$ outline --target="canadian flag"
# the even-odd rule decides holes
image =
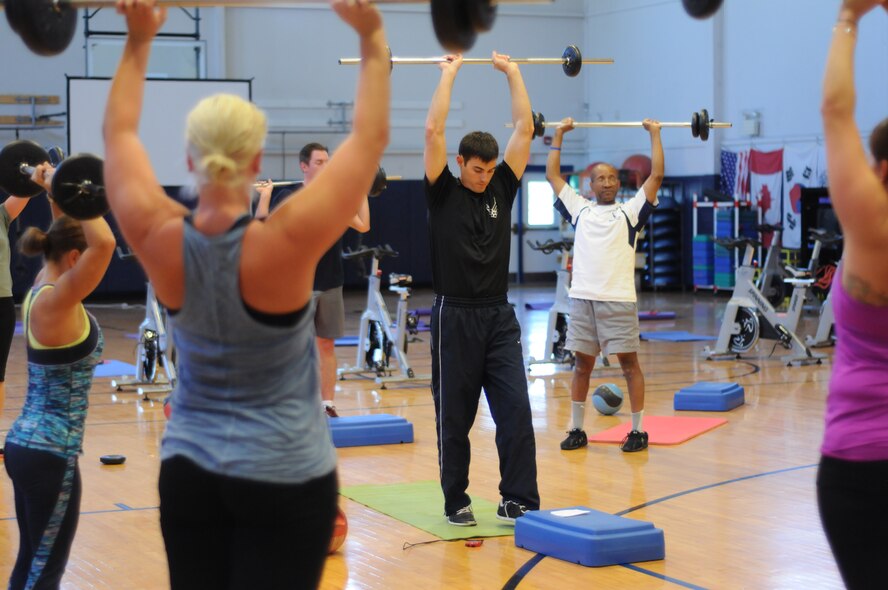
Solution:
[[[763,222],[769,224],[777,224],[781,222],[782,210],[783,148],[769,152],[762,152],[754,149],[750,150],[749,166],[750,172],[750,194],[754,205],[758,206],[762,213]]]

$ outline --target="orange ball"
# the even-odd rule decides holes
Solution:
[[[348,530],[348,525],[346,516],[340,506],[335,519],[333,535],[330,544],[328,553],[331,554],[335,553],[342,545],[346,538]]]

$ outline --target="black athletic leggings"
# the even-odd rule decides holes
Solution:
[[[17,522],[20,534],[18,555],[9,582],[8,590],[20,590],[26,588],[37,590],[58,589],[64,573],[78,523],[81,494],[81,480],[76,456],[65,458],[46,452],[7,443],[5,449],[5,467],[13,483]]]
[[[319,585],[331,538],[337,511],[338,487],[336,472],[298,485],[275,484],[222,476],[206,471],[188,459],[178,456],[162,461],[159,480],[161,528],[168,558],[172,590],[216,590],[253,589],[274,590],[314,589]]]
[[[0,382],[5,381],[5,372],[12,341],[13,340],[16,321],[16,312],[13,297],[0,297]]]
[[[817,494],[821,520],[828,540],[845,584],[849,590],[868,589],[882,589],[886,587],[884,561],[888,556],[888,461],[852,462],[823,456],[821,460],[817,478]]]

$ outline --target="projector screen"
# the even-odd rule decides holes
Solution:
[[[246,100],[251,100],[251,80],[163,80],[146,80],[144,100],[139,132],[142,141],[146,148],[159,183],[163,186],[181,186],[190,184],[190,176],[187,170],[184,135],[186,115],[201,99],[219,93],[226,93],[240,96]],[[68,77],[67,106],[68,154],[85,152],[104,157],[102,130],[105,107],[111,83],[110,79]]]

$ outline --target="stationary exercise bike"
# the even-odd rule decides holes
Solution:
[[[832,306],[831,291],[832,282],[836,279],[835,274],[839,264],[829,264],[818,270],[818,275],[813,285],[816,289],[827,294],[820,307],[818,324],[814,335],[806,335],[806,344],[813,348],[831,346],[835,344],[834,318]],[[811,230],[811,234],[815,239],[815,250],[820,244],[827,245],[835,244],[843,240],[841,235],[823,230]]]
[[[535,364],[564,364],[572,367],[575,363],[575,358],[571,351],[564,349],[569,321],[569,292],[571,277],[571,258],[570,253],[573,246],[573,240],[554,241],[550,239],[543,243],[527,241],[528,246],[533,250],[540,251],[547,255],[557,251],[561,253],[561,261],[560,268],[556,272],[556,283],[554,303],[549,311],[547,333],[548,339],[547,343],[546,356],[539,360],[529,356],[527,362],[528,366]]]
[[[758,278],[755,285],[765,297],[773,306],[778,307],[783,303],[788,291],[787,285],[784,281],[789,275],[781,261],[782,239],[782,224],[761,224],[755,227],[760,234],[771,233],[772,239]]]
[[[794,353],[787,365],[821,364],[825,355],[812,352],[795,333],[807,289],[814,280],[809,278],[789,278],[784,280],[794,287],[787,313],[778,313],[754,283],[755,270],[752,261],[758,242],[749,238],[717,239],[718,244],[728,249],[746,247],[742,262],[735,272],[735,286],[732,296],[727,305],[716,344],[713,348],[705,346],[704,353],[709,360],[735,359],[752,348],[760,338],[773,340]]]
[[[417,376],[407,360],[408,334],[412,336],[418,333],[418,316],[408,314],[408,303],[412,282],[411,275],[389,273],[389,290],[400,295],[394,324],[380,291],[382,273],[379,269],[379,261],[385,257],[397,257],[398,253],[388,245],[370,248],[363,246],[355,250],[346,250],[341,256],[346,260],[355,260],[372,257],[371,269],[368,279],[368,293],[366,307],[360,319],[359,338],[355,365],[337,369],[339,380],[344,380],[346,374],[376,373],[376,382],[384,385],[389,382],[428,378],[430,376]],[[401,376],[393,375],[390,364],[393,355],[397,361]]]
[[[136,375],[134,379],[112,380],[110,385],[118,391],[133,390],[145,399],[149,401],[148,393],[170,392],[175,386],[177,378],[175,363],[175,351],[172,340],[167,329],[167,314],[156,299],[152,285],[148,282],[146,290],[145,317],[139,327],[136,351]],[[162,369],[163,375],[162,379],[158,368]]]

